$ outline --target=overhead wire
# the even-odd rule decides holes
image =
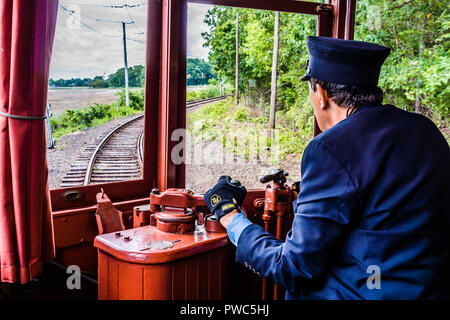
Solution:
[[[142,6],[147,5],[147,2],[143,2],[138,4],[132,5],[127,4],[119,5],[104,5],[96,4],[80,3],[76,3],[64,2],[63,5],[71,5],[90,6],[108,8],[115,8],[113,9],[122,8],[133,8]]]
[[[132,15],[130,11],[129,6],[126,6],[126,8],[128,15],[130,19],[130,21],[135,21],[135,20]],[[133,33],[136,34],[142,34],[140,35],[146,34],[140,30],[137,26],[138,25],[134,24],[133,25],[138,32],[139,33]],[[125,0],[124,1],[124,5],[127,5],[127,1]]]
[[[65,7],[61,4],[59,4],[59,7],[69,14],[87,28],[91,30],[104,36],[109,37],[118,38],[123,36],[121,35],[115,35],[107,34],[103,32],[98,30],[84,22],[80,19],[82,17],[94,20],[98,22],[107,23],[117,23],[134,24],[134,21],[130,21],[126,22],[126,21],[113,20],[101,19],[85,15],[84,14],[82,15],[72,10],[70,10]],[[132,41],[143,44],[145,44],[145,42],[140,40],[134,39],[127,36],[126,39]],[[79,14],[80,18],[77,16]]]

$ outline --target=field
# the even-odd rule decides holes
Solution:
[[[49,88],[48,95],[48,101],[51,105],[51,112],[55,115],[61,114],[67,109],[79,109],[88,107],[94,103],[109,104],[115,102],[118,98],[115,94],[121,89],[111,89],[107,88],[103,89],[83,88]]]
[[[75,88],[49,88],[48,95],[48,101],[51,105],[51,111],[54,116],[62,113],[67,109],[79,109],[88,107],[94,103],[109,104],[117,101],[118,98],[116,94],[121,89],[115,88],[109,88],[97,89],[91,88],[77,87]],[[207,86],[194,86],[186,88],[188,92],[201,90],[207,88]],[[134,90],[138,88],[132,88],[129,90]]]

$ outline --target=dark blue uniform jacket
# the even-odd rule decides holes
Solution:
[[[286,299],[417,299],[448,298],[449,283],[450,205],[450,150],[446,141],[433,122],[420,115],[407,112],[390,105],[360,107],[356,113],[314,138],[304,151],[301,170],[302,179],[298,198],[294,203],[295,219],[284,243],[264,231],[260,226],[253,224],[244,229],[238,240],[236,258],[238,262],[250,265],[257,272],[287,289]]]

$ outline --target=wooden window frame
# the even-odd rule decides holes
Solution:
[[[147,9],[146,62],[145,79],[144,122],[143,175],[142,179],[112,183],[57,189],[50,190],[52,209],[53,212],[62,211],[67,212],[77,208],[85,208],[96,204],[96,195],[102,187],[111,200],[115,202],[119,202],[148,197],[151,190],[155,184],[157,156],[157,140],[158,132],[157,119],[160,100],[160,68],[162,27],[161,20],[162,2],[159,0],[148,0]],[[80,196],[79,200],[64,200],[64,194],[69,191],[79,192]]]

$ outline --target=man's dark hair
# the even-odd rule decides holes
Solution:
[[[350,86],[339,84],[331,83],[313,78],[309,78],[309,82],[313,91],[316,92],[316,85],[320,84],[323,89],[327,92],[329,98],[330,98],[339,106],[343,108],[348,108],[352,107],[356,108],[365,105],[378,105],[382,103],[383,97],[383,91],[379,87],[361,88],[354,86]]]

